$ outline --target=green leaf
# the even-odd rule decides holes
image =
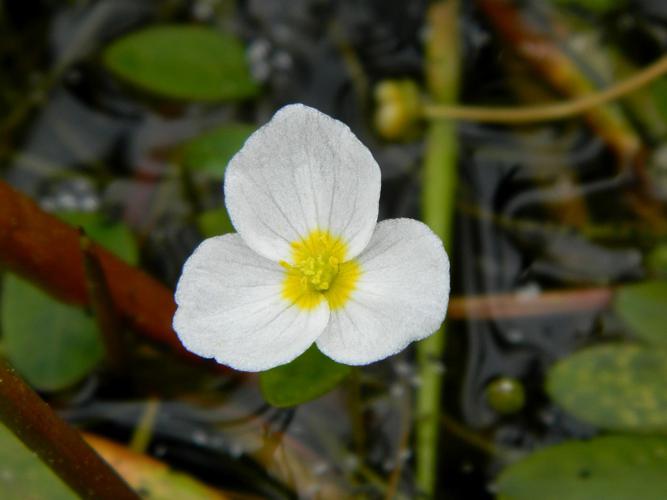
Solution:
[[[650,275],[661,279],[667,279],[667,244],[662,244],[653,248],[646,258],[646,266]]]
[[[0,490],[3,500],[76,500],[80,498],[50,470],[46,465],[3,425],[0,423]]]
[[[202,235],[208,238],[236,231],[230,220],[226,209],[224,208],[215,209],[204,212],[198,215],[197,219],[197,223]]]
[[[627,5],[627,0],[552,0],[555,4],[566,7],[578,7],[583,8],[591,12],[599,14],[603,14],[622,8]]]
[[[652,344],[667,347],[667,289],[667,281],[654,281],[628,285],[619,288],[615,294],[614,307],[616,312],[632,331],[636,335],[645,341]]]
[[[251,125],[235,123],[222,126],[212,130],[190,141],[182,149],[182,160],[185,167],[192,172],[203,172],[213,179],[223,180],[225,169],[229,161],[241,148],[249,136],[255,131],[256,127]]]
[[[11,275],[5,275],[3,286],[2,302],[0,306],[0,321],[2,328],[4,349],[7,356],[17,369],[34,388],[46,391],[54,391],[66,388],[82,379],[96,366],[103,356],[103,348],[94,320],[79,309],[65,304],[60,303],[29,283]]]
[[[653,81],[650,86],[649,90],[654,100],[656,109],[661,116],[662,116],[663,120],[667,120],[667,79],[663,78],[660,78]]]
[[[664,500],[667,489],[667,438],[655,436],[604,436],[586,442],[572,441],[549,447],[534,453],[505,469],[495,483],[499,500],[625,500],[629,499]]]
[[[639,432],[667,430],[667,391],[664,384],[667,379],[667,351],[633,344],[608,344],[585,349],[562,360],[552,367],[548,375],[547,388],[550,395],[564,408],[578,418],[603,428]]]
[[[82,227],[85,231],[88,237],[128,263],[134,265],[138,262],[138,250],[136,242],[132,233],[128,227],[124,224],[111,222],[101,214],[94,212],[62,212],[57,214],[60,219],[75,227]]]
[[[258,87],[249,72],[244,49],[240,42],[233,37],[205,27],[188,25],[165,25],[152,27],[129,34],[115,41],[105,50],[103,59],[106,67],[118,76],[139,88],[167,98],[195,101],[215,101],[245,98],[257,93]]]
[[[350,373],[351,367],[337,363],[325,356],[313,345],[302,355],[290,363],[271,369],[260,374],[261,390],[267,402],[276,407],[290,407],[313,400],[331,390]]]

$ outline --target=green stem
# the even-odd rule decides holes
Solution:
[[[423,219],[443,241],[446,248],[451,252],[457,178],[457,141],[455,125],[452,121],[440,119],[429,122],[426,138],[426,149],[423,169],[422,200]],[[417,353],[421,382],[416,398],[416,485],[431,498],[435,495],[442,381],[442,372],[438,362],[442,357],[445,345],[445,326],[438,332],[418,344]],[[425,71],[426,81],[432,101],[442,105],[452,104],[457,100],[460,73],[458,20],[459,12],[459,0],[447,0],[433,3],[428,11],[429,37],[426,43],[426,62]]]
[[[81,437],[78,432],[64,422],[50,408],[15,372],[4,360],[0,359],[0,419],[11,431],[67,484],[84,499],[107,500],[139,500],[139,496],[127,485],[105,461],[99,457]]]
[[[352,427],[354,448],[360,462],[365,461],[365,437],[363,413],[363,407],[361,393],[361,387],[360,376],[358,367],[353,367],[348,378],[348,404]]]

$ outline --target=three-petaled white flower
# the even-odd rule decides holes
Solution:
[[[272,120],[254,133],[227,166],[224,187],[226,206],[237,232],[204,240],[185,264],[175,295],[178,308],[172,324],[184,346],[195,353],[243,371],[260,371],[290,362],[315,342],[322,353],[341,363],[359,365],[371,363],[401,351],[411,342],[428,336],[438,329],[446,313],[449,291],[449,262],[440,239],[423,223],[410,219],[392,219],[377,223],[380,188],[380,169],[368,149],[354,135],[346,125],[304,105],[288,105],[277,112]]]

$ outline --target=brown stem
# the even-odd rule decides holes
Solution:
[[[534,296],[518,294],[503,294],[473,297],[453,297],[450,301],[447,315],[448,319],[476,319],[481,320],[563,314],[582,312],[594,312],[602,310],[609,306],[614,292],[611,288],[589,288],[567,291],[544,292]]]
[[[0,180],[0,265],[38,285],[49,293],[62,301],[82,306],[91,306],[86,283],[84,264],[77,230],[42,210],[31,200]],[[172,319],[176,306],[173,299],[172,291],[143,272],[129,265],[94,243],[94,252],[106,278],[111,301],[120,318],[133,330],[152,340],[168,345],[172,350],[192,359],[196,357],[184,349],[172,328]]]
[[[15,372],[4,360],[0,359],[0,419],[12,432],[65,482],[84,499],[107,500],[138,500],[139,496],[118,476],[114,470],[87,445],[78,432],[64,422],[50,408]]]
[[[582,73],[575,63],[552,41],[541,33],[527,21],[511,0],[477,0],[477,4],[507,44],[511,47],[537,71],[548,82],[562,94],[572,97],[582,97],[595,92],[595,87]],[[624,165],[629,160],[635,160],[641,150],[641,141],[617,108],[606,105],[588,110],[586,117],[590,125],[608,145]]]

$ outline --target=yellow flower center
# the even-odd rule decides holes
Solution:
[[[279,262],[286,270],[285,278],[283,285],[282,296],[302,309],[308,310],[317,307],[323,300],[327,300],[331,309],[338,309],[346,303],[354,289],[361,273],[358,263],[353,260],[346,261],[347,246],[341,238],[331,235],[328,231],[314,230],[306,237],[299,241],[291,243],[292,250],[291,263],[284,261]]]

